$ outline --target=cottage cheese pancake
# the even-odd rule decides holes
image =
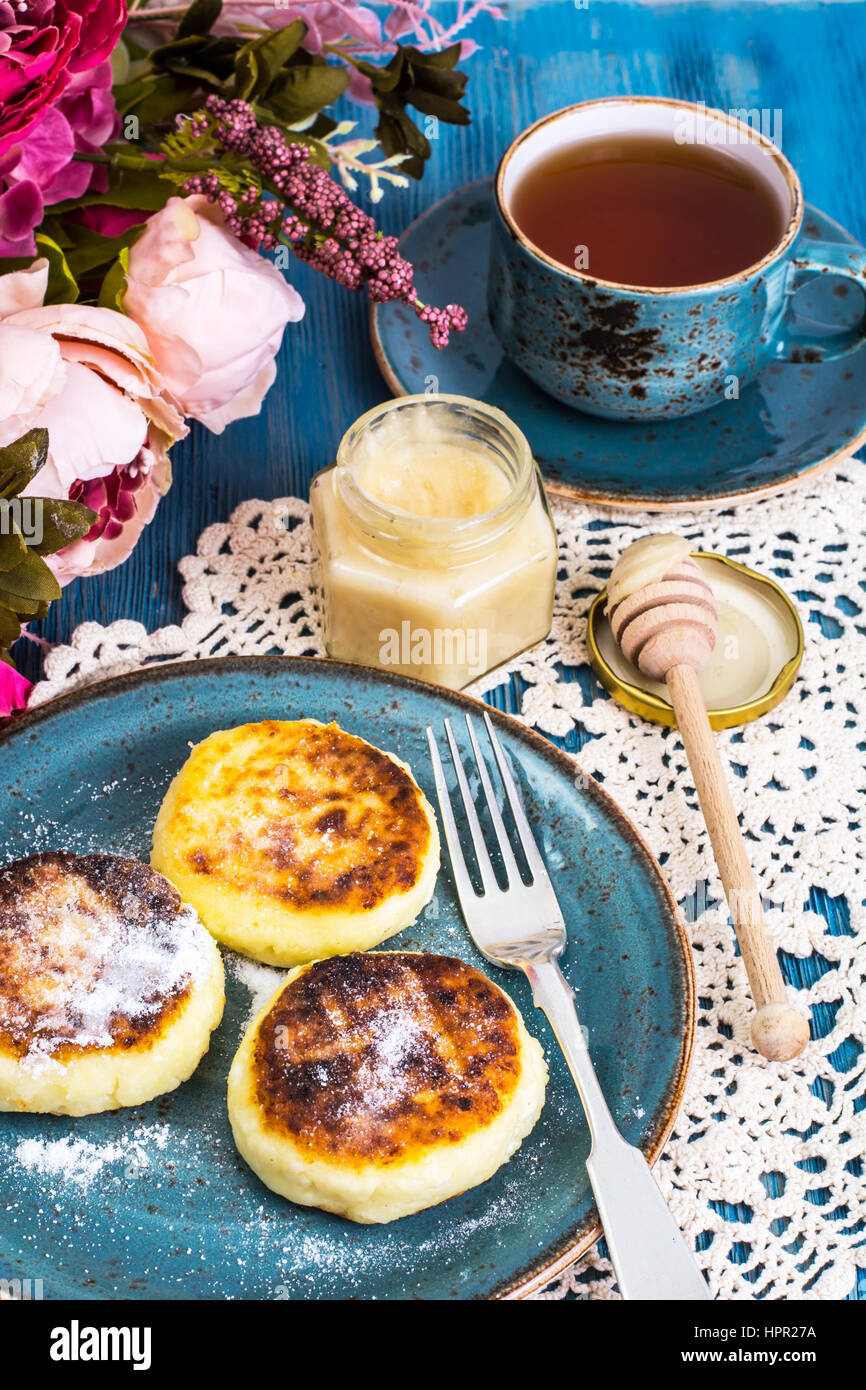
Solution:
[[[432,895],[439,864],[439,841],[432,809],[404,763],[334,725],[308,719],[291,721],[268,720],[213,733],[195,748],[168,790],[154,829],[152,864],[171,880],[217,939],[243,953],[272,965],[293,965],[379,943],[411,923]]]
[[[80,1115],[140,1103],[174,1088],[192,1074],[209,1045],[210,1034],[221,1018],[224,1002],[223,968],[218,950],[191,908],[183,904],[177,891],[154,870],[136,860],[96,854],[79,857],[64,851],[38,854],[0,868],[0,1109]]]
[[[248,1029],[230,1071],[228,1097],[230,1119],[239,1151],[266,1185],[299,1204],[317,1206],[363,1223],[386,1222],[438,1203],[486,1180],[511,1156],[535,1124],[543,1104],[547,1072],[541,1047],[527,1032],[521,1016],[509,998],[483,974],[458,959],[419,953],[386,952],[340,956],[294,969]]]

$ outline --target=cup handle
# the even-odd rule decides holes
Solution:
[[[802,363],[833,360],[852,352],[866,343],[866,250],[835,242],[805,241],[792,261],[790,278],[787,287],[789,303],[775,350],[775,360]],[[864,297],[863,312],[858,325],[840,330],[806,320],[799,324],[788,319],[792,309],[792,301],[797,292],[823,273],[844,277],[852,282]]]

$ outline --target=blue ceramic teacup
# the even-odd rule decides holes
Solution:
[[[508,356],[547,392],[567,404],[601,417],[630,419],[675,417],[694,413],[728,399],[772,361],[812,362],[840,356],[859,347],[866,338],[866,314],[856,327],[840,331],[797,318],[793,296],[818,274],[848,276],[866,293],[866,253],[859,248],[807,239],[802,232],[803,194],[795,170],[769,138],[730,114],[664,98],[624,97],[585,102],[545,116],[517,137],[503,156],[496,176],[488,303],[492,326]],[[645,132],[718,145],[759,172],[780,209],[785,228],[778,242],[762,260],[726,278],[685,287],[645,288],[596,278],[586,269],[571,268],[551,258],[523,233],[511,213],[515,188],[535,162],[561,147],[609,133]]]

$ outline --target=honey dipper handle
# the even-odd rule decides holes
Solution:
[[[741,950],[757,1012],[752,1025],[752,1041],[759,1053],[772,1060],[787,1060],[799,1054],[809,1038],[808,1020],[788,1003],[785,985],[765,920],[758,887],[749,860],[712,733],[696,671],[689,665],[676,665],[667,672],[666,681]]]

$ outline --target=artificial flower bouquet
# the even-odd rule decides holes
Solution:
[[[461,307],[425,305],[415,286],[413,270],[354,197],[362,182],[373,205],[386,189],[422,176],[436,122],[466,124],[465,75],[456,65],[475,48],[464,31],[478,11],[498,12],[485,0],[462,0],[448,29],[434,17],[431,0],[372,9],[352,1],[303,0],[276,6],[257,0],[197,0],[189,6],[119,0],[0,0],[0,716],[24,705],[28,686],[12,665],[9,649],[27,623],[38,620],[68,581],[114,567],[127,557],[171,482],[169,450],[195,420],[218,433],[234,420],[257,413],[276,374],[275,360],[286,325],[303,317],[305,304],[283,274],[297,257],[349,289],[411,305],[440,348],[467,320]],[[369,138],[329,109],[339,98],[368,104],[377,122]]]

